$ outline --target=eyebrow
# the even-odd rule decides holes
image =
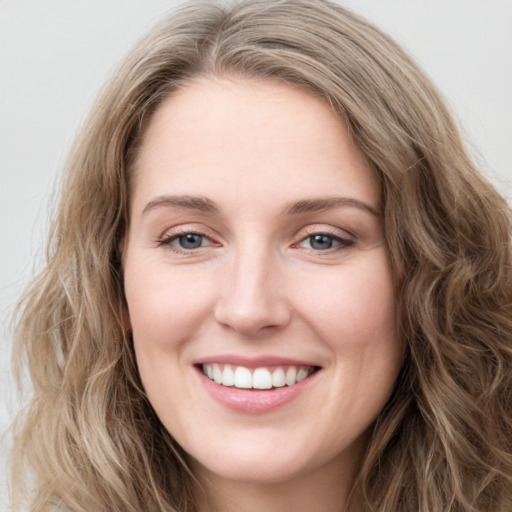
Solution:
[[[302,200],[291,204],[285,212],[290,215],[324,211],[339,207],[354,207],[366,211],[375,216],[380,217],[380,212],[370,205],[358,199],[345,197],[336,197],[332,198],[325,198]]]
[[[286,208],[284,213],[288,215],[297,215],[306,213],[319,212],[341,207],[352,207],[360,209],[378,217],[380,216],[380,212],[368,204],[358,199],[345,197],[334,197],[332,198],[320,198],[300,200],[291,204]],[[220,213],[221,209],[212,201],[206,197],[185,195],[163,195],[155,198],[146,205],[143,210],[143,214],[160,207],[173,207],[175,206],[208,213]]]
[[[159,207],[171,207],[176,206],[208,213],[220,213],[220,208],[212,201],[205,197],[198,196],[178,195],[162,195],[164,196],[159,196],[149,202],[143,210],[142,214]]]

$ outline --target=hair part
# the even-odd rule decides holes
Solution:
[[[146,397],[138,374],[130,336],[127,332],[121,261],[121,244],[128,224],[133,162],[145,127],[162,100],[194,79],[221,77],[283,81],[323,98],[343,118],[382,187],[384,227],[389,258],[397,288],[400,334],[406,348],[402,370],[392,397],[373,427],[371,441],[354,490],[350,510],[390,512],[448,510],[466,512],[498,512],[512,509],[512,349],[512,261],[510,247],[510,216],[507,204],[473,166],[447,109],[435,88],[399,46],[369,22],[340,6],[324,0],[253,0],[222,7],[208,3],[191,3],[164,21],[134,48],[100,96],[70,154],[59,211],[50,235],[46,266],[30,287],[19,307],[15,349],[16,367],[27,361],[35,395],[18,422],[11,471],[15,487],[20,488],[28,471],[32,478],[31,511],[194,511],[195,484],[184,454],[157,418]]]

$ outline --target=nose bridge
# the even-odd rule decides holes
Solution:
[[[263,244],[253,243],[247,243],[234,250],[223,274],[223,282],[220,288],[221,292],[216,310],[216,317],[219,322],[232,328],[238,332],[250,336],[256,334],[265,327],[281,327],[287,323],[289,316],[283,291],[279,259],[275,253]]]

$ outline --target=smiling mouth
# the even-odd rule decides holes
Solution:
[[[213,363],[214,364],[201,364],[199,367],[203,374],[211,380],[223,386],[244,389],[270,390],[287,386],[292,386],[306,379],[320,368],[313,366],[286,366],[262,367],[251,369],[247,367]]]

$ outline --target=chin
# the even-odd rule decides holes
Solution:
[[[314,449],[315,445],[314,440],[303,440],[299,443],[293,443],[288,435],[289,443],[283,438],[268,444],[263,443],[260,435],[260,442],[241,438],[237,443],[224,444],[221,454],[217,445],[210,450],[201,450],[200,457],[194,457],[191,461],[192,470],[200,479],[203,474],[216,482],[218,479],[247,484],[264,485],[281,484],[317,474],[323,474],[324,470],[337,472],[340,467],[346,467],[347,455],[352,463],[354,459],[354,453],[339,452],[335,454],[323,448]]]
[[[214,475],[218,479],[227,480],[240,483],[258,485],[265,485],[280,484],[295,479],[308,471],[304,468],[299,468],[296,461],[291,461],[269,460],[268,456],[261,460],[247,459],[244,457],[233,457],[228,460],[220,460],[213,462],[209,462],[205,465],[195,459],[192,467],[195,473],[200,475],[203,473]]]

